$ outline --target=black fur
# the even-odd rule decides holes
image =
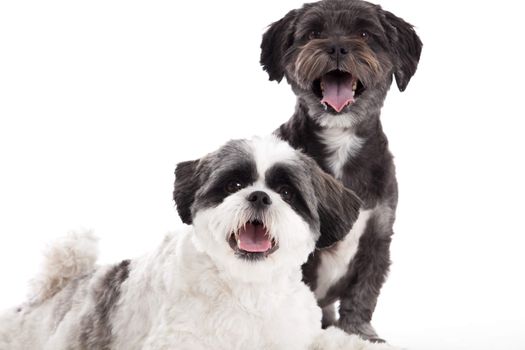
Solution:
[[[423,44],[410,24],[378,6],[361,0],[324,0],[290,11],[285,17],[271,25],[263,36],[261,47],[261,63],[271,80],[281,81],[284,76],[297,96],[296,110],[292,118],[276,131],[277,135],[313,158],[325,172],[338,176],[345,186],[353,190],[363,201],[363,208],[374,210],[360,239],[358,251],[349,265],[347,273],[329,289],[319,302],[324,312],[335,300],[340,300],[339,320],[337,324],[349,333],[357,333],[367,339],[379,340],[370,323],[380,290],[386,278],[390,263],[389,249],[398,197],[394,163],[380,120],[380,112],[394,76],[400,91],[404,91],[417,68]],[[330,106],[322,104],[323,92],[319,85],[325,75],[334,72],[348,74],[359,82],[353,100],[338,112]],[[327,160],[335,154],[326,145],[322,136],[335,129],[346,138],[355,137],[362,141],[361,147],[341,160],[342,168],[336,172]],[[319,240],[318,248],[329,247],[344,237],[348,230],[344,231],[326,226],[334,216],[349,214],[354,221],[355,217],[336,206],[329,206],[320,214],[326,218],[324,226],[331,232],[342,232],[332,236],[325,232]],[[313,254],[303,268],[303,279],[315,291],[319,286],[317,273],[323,249]],[[345,55],[333,55],[329,50],[334,47],[345,49]],[[325,327],[336,320],[326,312],[323,319]]]
[[[310,198],[307,199],[302,193],[305,181],[311,182],[309,178],[301,175],[304,171],[301,168],[289,165],[290,164],[276,164],[267,170],[265,176],[266,184],[277,193],[285,186],[288,187],[288,191],[292,194],[287,198],[285,199],[291,207],[311,225],[319,219],[318,213],[316,212],[315,203],[312,203]]]
[[[199,186],[199,179],[197,175],[197,168],[199,161],[195,160],[193,161],[187,161],[178,164],[175,171],[175,188],[173,195],[178,213],[183,223],[188,224],[192,224],[191,206],[193,203],[195,194]]]
[[[345,237],[352,227],[358,216],[360,206],[361,202],[353,192],[347,191],[341,186],[330,176],[319,170],[313,179],[319,200],[318,208],[320,221],[320,231],[321,235],[316,244],[317,248],[325,248],[333,245]]]
[[[261,61],[263,68],[269,75],[270,82],[274,80],[280,82],[284,76],[284,70],[283,57],[286,51],[293,43],[294,27],[293,23],[299,14],[299,10],[293,10],[280,20],[272,24],[263,37],[261,48],[262,48]]]
[[[404,91],[413,75],[415,74],[421,53],[422,47],[421,41],[412,26],[400,18],[387,11],[382,11],[381,20],[388,38],[391,52],[393,52],[394,64],[395,69],[394,73],[397,85],[400,91]]]
[[[129,268],[130,260],[125,260],[109,270],[92,296],[95,302],[95,307],[94,312],[87,314],[82,321],[82,331],[80,335],[80,344],[83,349],[111,350],[111,344],[113,337],[112,333],[110,316],[120,297],[120,290],[122,283],[129,277]]]
[[[320,232],[319,247],[330,246],[343,237],[351,228],[358,214],[361,203],[360,199],[351,191],[347,189],[332,177],[323,172],[314,160],[297,151],[297,158],[295,162],[285,163],[276,163],[265,171],[265,182],[268,187],[278,193],[285,185],[292,195],[283,198],[297,214],[301,216],[314,230]],[[257,173],[257,169],[251,149],[245,140],[232,140],[215,152],[197,160],[179,163],[176,168],[175,188],[173,194],[180,217],[186,224],[191,224],[194,211],[199,209],[217,206],[230,194],[224,190],[227,183],[232,180],[241,183],[243,187],[251,185],[262,175]]]
[[[231,141],[215,152],[207,155],[201,159],[179,163],[176,167],[175,174],[175,180],[173,196],[179,215],[184,223],[191,224],[194,211],[196,206],[203,208],[215,206],[219,204],[229,195],[225,190],[228,181],[236,180],[240,182],[245,186],[253,183],[256,179],[257,174],[254,160],[246,145],[246,141]]]

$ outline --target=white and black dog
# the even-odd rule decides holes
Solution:
[[[394,76],[399,90],[404,91],[416,70],[422,49],[422,43],[411,25],[377,5],[359,0],[323,0],[291,11],[280,20],[272,24],[264,35],[261,46],[261,63],[271,79],[280,82],[285,76],[297,97],[296,110],[291,119],[276,131],[277,135],[314,158],[325,171],[333,175],[354,191],[365,202],[356,224],[350,233],[341,231],[340,242],[334,245],[332,240],[326,241],[321,237],[316,251],[309,259],[303,270],[306,283],[312,288],[323,311],[323,326],[335,324],[350,333],[357,333],[368,339],[380,340],[370,323],[380,290],[386,278],[390,263],[389,249],[398,197],[393,159],[380,120],[380,111]],[[335,301],[340,301],[339,318],[335,316]]]
[[[96,240],[90,235],[69,235],[48,252],[42,275],[36,281],[34,294],[28,303],[0,316],[0,350],[124,350],[143,349],[218,350],[222,349],[285,350],[319,349],[378,350],[391,348],[384,344],[373,344],[333,327],[326,330],[321,329],[321,311],[312,292],[302,283],[301,266],[315,247],[316,241],[331,242],[349,230],[358,214],[360,201],[354,194],[321,170],[313,160],[274,137],[260,139],[231,141],[216,151],[198,160],[177,164],[174,197],[181,219],[192,226],[167,236],[158,249],[142,257],[109,266],[96,266]]]

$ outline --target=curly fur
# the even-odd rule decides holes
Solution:
[[[98,240],[90,230],[86,232],[72,232],[52,243],[44,253],[44,259],[41,272],[31,283],[30,298],[34,303],[42,302],[52,297],[66,286],[72,279],[85,274],[93,270],[98,256]]]

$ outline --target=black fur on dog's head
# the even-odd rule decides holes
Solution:
[[[330,116],[342,116],[346,114],[355,122],[360,120],[371,111],[379,111],[394,76],[399,90],[404,91],[417,68],[422,48],[422,43],[411,25],[398,17],[376,5],[360,0],[325,0],[314,3],[305,4],[302,8],[290,11],[286,16],[271,25],[263,37],[261,48],[261,64],[268,73],[271,80],[281,81],[285,76],[296,95],[308,106],[309,114],[323,125]]]
[[[181,220],[187,224],[195,224],[195,218],[198,213],[211,208],[219,210],[218,215],[222,220],[240,220],[244,225],[246,214],[250,220],[257,219],[268,224],[274,220],[273,227],[277,227],[282,220],[283,231],[289,231],[289,225],[295,221],[286,217],[287,213],[293,212],[310,226],[316,237],[318,249],[327,247],[344,238],[357,218],[362,203],[355,193],[321,169],[315,161],[301,152],[294,149],[287,143],[272,135],[266,138],[255,138],[251,140],[232,140],[218,150],[198,160],[179,163],[176,168],[173,197]],[[262,190],[267,193],[272,204],[264,208],[267,214],[256,214],[249,204],[252,192]],[[281,200],[283,189],[287,189],[294,194]],[[228,184],[233,182],[238,186],[234,192],[227,190]],[[220,206],[228,199],[226,206]]]

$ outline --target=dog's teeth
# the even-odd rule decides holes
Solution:
[[[238,247],[240,243],[240,236],[237,234],[235,234],[234,238],[235,238],[237,245]]]
[[[354,81],[353,86],[352,84],[352,89],[354,92],[357,88],[357,81]]]
[[[326,103],[322,103],[323,106],[325,111],[329,110],[328,109],[328,105]]]

